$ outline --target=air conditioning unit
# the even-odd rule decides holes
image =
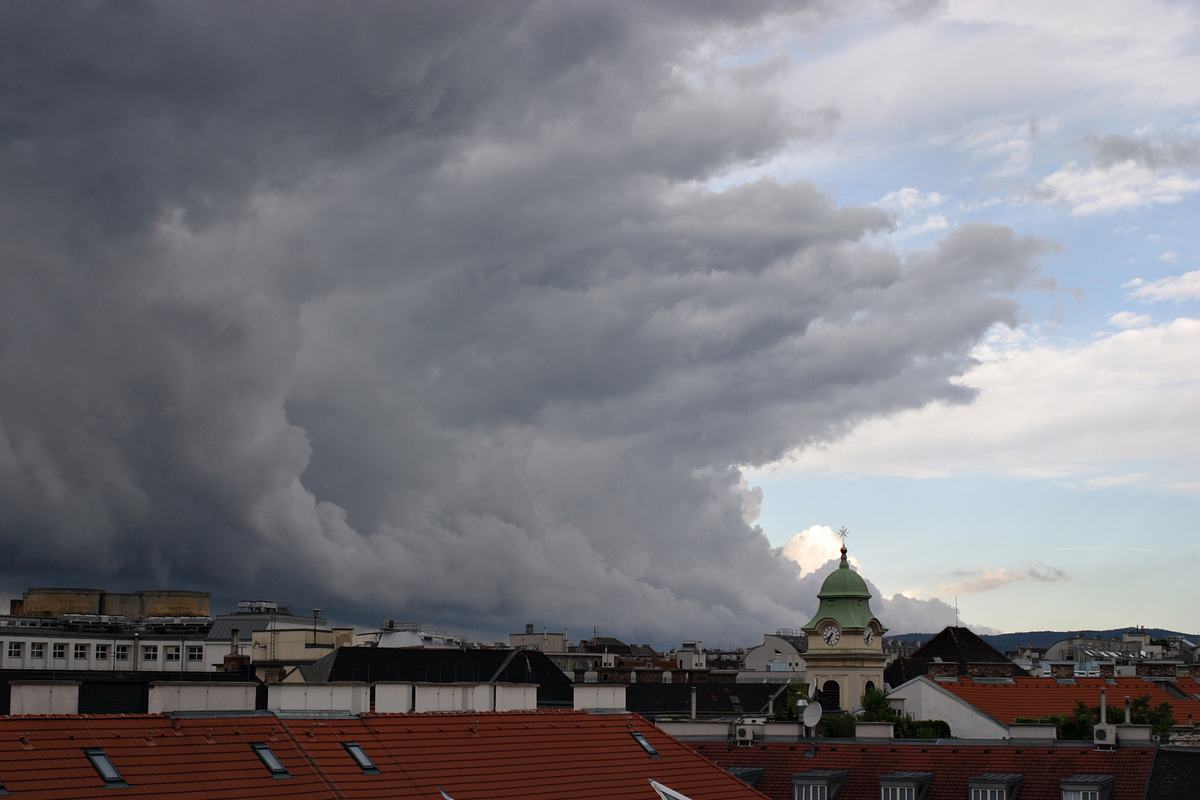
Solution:
[[[735,740],[740,745],[749,745],[753,743],[756,735],[756,728],[747,724],[738,724],[735,729]]]
[[[1116,725],[1110,724],[1098,724],[1094,726],[1093,737],[1094,743],[1099,746],[1115,746],[1117,741],[1117,729]]]

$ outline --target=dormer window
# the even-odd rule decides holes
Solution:
[[[1023,775],[1012,773],[988,773],[972,777],[969,782],[970,792],[969,796],[970,800],[1019,800],[1018,796],[1020,787],[1023,781]]]
[[[1097,774],[1077,774],[1062,780],[1060,784],[1062,800],[1108,800],[1116,776]]]
[[[846,770],[817,769],[795,774],[792,779],[793,787],[793,800],[837,800],[838,794],[842,784],[849,774]]]
[[[922,772],[899,772],[881,776],[880,781],[880,800],[924,800],[933,777],[932,773]]]

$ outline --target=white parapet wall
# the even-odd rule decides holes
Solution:
[[[503,711],[537,709],[537,685],[508,683],[437,683],[415,682],[377,682],[375,686],[375,711],[379,713],[406,713],[472,711]]]
[[[364,713],[370,710],[370,687],[368,683],[354,682],[332,682],[326,683],[272,684],[268,686],[268,710],[282,712],[342,712],[354,714]]]
[[[252,682],[154,682],[149,686],[148,711],[153,714],[198,711],[251,711],[255,709],[257,684]]]
[[[532,710],[538,708],[537,684],[496,683],[494,687],[494,711],[502,711]]]
[[[375,692],[374,710],[378,713],[409,713],[413,711],[414,684],[410,682],[378,682],[374,684]]]
[[[598,709],[609,710],[626,710],[626,686],[619,684],[574,684],[574,710]]]
[[[78,714],[79,682],[33,681],[11,681],[10,685],[10,715],[33,714]]]

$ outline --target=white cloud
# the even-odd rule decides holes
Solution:
[[[1036,198],[1047,201],[1063,203],[1071,207],[1071,214],[1078,216],[1111,213],[1119,210],[1182,202],[1188,195],[1200,192],[1200,180],[1177,174],[1161,175],[1149,168],[1130,160],[1104,167],[1092,166],[1084,168],[1072,162],[1042,180],[1035,193]]]
[[[1152,323],[1152,319],[1148,315],[1140,314],[1128,311],[1121,311],[1110,316],[1108,320],[1110,324],[1120,328],[1125,329],[1144,327]]]
[[[782,554],[799,565],[801,576],[811,574],[828,562],[832,558],[838,558],[842,542],[836,531],[831,527],[823,525],[813,525],[795,534],[781,548]],[[848,556],[849,562],[857,569],[860,563],[852,556]]]
[[[926,219],[918,225],[907,229],[912,235],[940,231],[948,229],[950,225],[945,216],[941,214],[933,214],[926,217]]]
[[[885,475],[927,478],[982,474],[1085,480],[1148,471],[1151,462],[1175,464],[1171,480],[1177,488],[1200,476],[1194,457],[1200,449],[1200,429],[1194,418],[1200,403],[1200,319],[1181,318],[1167,324],[1125,330],[1088,343],[1056,344],[1039,342],[1019,333],[976,350],[980,364],[963,378],[962,384],[979,389],[975,401],[957,406],[941,402],[861,424],[841,440],[825,446],[803,449],[771,467],[778,470],[840,474]],[[1130,462],[1139,462],[1141,468],[1129,469]]]
[[[1153,477],[1151,473],[1143,472],[1131,473],[1108,475],[1101,476],[1083,481],[1083,485],[1094,488],[1105,488],[1119,486],[1125,486],[1139,483],[1143,483],[1149,480]]]
[[[939,192],[922,192],[915,187],[905,187],[888,193],[878,200],[875,205],[900,214],[907,214],[936,207],[942,204],[945,199]]]
[[[1149,302],[1172,300],[1179,301],[1196,299],[1200,298],[1200,269],[1175,276],[1167,277],[1152,281],[1137,278],[1125,284],[1123,288],[1132,288],[1129,297]]]
[[[1179,254],[1174,251],[1166,251],[1159,256],[1159,260],[1166,263],[1176,263],[1179,258]]]

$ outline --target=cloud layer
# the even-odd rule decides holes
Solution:
[[[0,272],[0,538],[8,549],[6,589],[37,581],[204,586],[227,598],[254,593],[336,608],[344,618],[421,617],[464,630],[498,632],[528,619],[580,629],[596,624],[635,638],[743,638],[800,621],[815,605],[815,591],[751,524],[753,500],[734,465],[770,463],[792,448],[837,436],[860,420],[937,400],[952,405],[973,394],[954,381],[989,328],[1016,320],[1012,293],[1030,277],[1045,243],[985,224],[953,229],[936,247],[901,258],[864,240],[891,223],[879,208],[839,207],[809,183],[760,181],[714,194],[704,180],[828,132],[830,110],[798,107],[731,65],[723,48],[755,25],[798,24],[759,5],[507,3],[361,4],[349,15],[319,4],[291,4],[285,26],[272,5],[12,5],[0,9],[8,97],[0,124],[4,271]],[[892,628],[921,627],[919,608],[898,599]]]

